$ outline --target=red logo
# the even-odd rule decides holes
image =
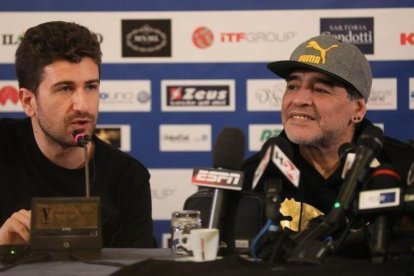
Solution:
[[[409,44],[410,45],[414,45],[414,33],[401,33],[400,36],[400,41],[401,45],[405,45]]]
[[[171,100],[181,100],[183,96],[183,92],[181,87],[173,87],[169,89],[169,95]]]
[[[214,40],[214,35],[212,31],[209,28],[205,27],[199,27],[193,32],[192,39],[195,46],[201,49],[203,49],[207,48],[211,46]]]
[[[5,86],[1,88],[0,89],[0,104],[5,105],[9,99],[12,103],[17,104],[19,99],[18,92],[18,91],[15,87],[11,86]]]

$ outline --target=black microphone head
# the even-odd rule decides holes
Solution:
[[[244,157],[245,146],[244,135],[241,129],[237,128],[229,127],[224,127],[218,136],[213,150],[213,168],[221,168],[233,170],[237,170],[241,167]]]
[[[368,148],[374,151],[375,155],[379,153],[382,149],[383,145],[384,137],[382,129],[374,125],[369,125],[363,132],[358,139],[357,143],[359,146],[363,146]]]
[[[374,169],[368,180],[367,189],[370,190],[383,189],[401,187],[401,176],[395,171],[394,167],[390,164],[384,163],[386,164],[381,164],[381,165]]]
[[[354,144],[350,143],[343,143],[338,149],[338,155],[340,159],[341,159],[345,158],[348,153],[355,153],[356,149],[356,146]]]
[[[78,130],[74,130],[72,133],[72,135],[76,144],[80,147],[82,147],[86,145],[90,140],[90,139],[89,135],[85,134],[82,131]]]

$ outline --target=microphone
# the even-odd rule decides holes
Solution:
[[[370,164],[378,153],[382,150],[383,144],[383,131],[379,128],[373,125],[371,125],[362,133],[357,142],[357,146],[354,161],[351,168],[346,175],[332,210],[329,213],[327,217],[327,223],[332,226],[334,225],[338,226],[339,222],[343,220],[346,212],[350,210],[352,203],[355,198],[355,194],[359,184],[363,182],[366,176],[368,168]]]
[[[254,174],[252,185],[252,189],[257,190],[261,188],[259,184],[263,182],[266,178],[271,177],[275,177],[281,179],[287,179],[291,184],[297,188],[299,187],[300,171],[291,160],[293,156],[293,149],[291,145],[287,140],[287,139],[281,136],[270,138],[262,147],[260,154],[262,158]]]
[[[414,211],[414,161],[410,166],[410,167],[407,174],[406,185],[405,193],[404,197],[405,209],[410,212]]]
[[[85,169],[85,181],[86,197],[55,197],[33,198],[32,203],[31,224],[30,239],[31,253],[46,252],[52,254],[55,259],[64,259],[82,256],[84,258],[94,258],[99,257],[102,247],[102,235],[100,209],[100,197],[90,197],[90,184],[89,175],[88,152],[87,146],[90,141],[90,137],[78,130],[74,130],[72,134],[75,144],[80,147],[84,147]]]
[[[354,160],[355,158],[356,145],[355,145],[351,143],[344,143],[339,147],[338,151],[338,155],[341,161],[344,160],[344,164],[343,169],[341,174],[341,178],[344,179],[347,173],[351,168]]]
[[[339,147],[338,151],[338,155],[341,160],[345,158],[351,153],[355,153],[356,147],[356,145],[346,142],[348,143],[344,143]]]
[[[356,192],[359,184],[365,180],[369,166],[376,156],[381,150],[383,146],[383,131],[378,127],[371,125],[364,130],[357,142],[355,155],[355,159],[352,164],[351,168],[346,174],[345,178],[333,207],[322,222],[315,227],[299,235],[295,239],[297,245],[287,261],[296,262],[310,262],[317,263],[332,249],[331,242],[320,242],[333,233],[345,223],[347,214],[350,210],[354,201]],[[346,231],[350,230],[347,227]]]
[[[372,173],[367,182],[366,190],[360,192],[359,197],[359,211],[362,213],[379,212],[379,214],[373,218],[372,238],[370,242],[371,257],[373,262],[379,263],[383,261],[386,253],[386,249],[390,232],[390,228],[392,225],[388,217],[383,213],[389,210],[394,210],[400,206],[401,200],[401,176],[395,171],[391,165],[385,164],[379,167]]]
[[[281,201],[280,196],[283,186],[283,180],[287,179],[291,184],[298,188],[299,182],[300,172],[291,160],[293,156],[293,148],[286,138],[279,136],[277,137],[273,137],[266,141],[259,154],[262,158],[254,174],[252,185],[252,189],[258,191],[263,189],[266,200],[266,217],[276,223],[278,218]]]
[[[243,172],[236,170],[241,167],[244,156],[244,136],[242,131],[237,128],[225,127],[218,136],[216,143],[213,150],[213,165],[215,169],[195,168],[193,171],[192,183],[199,186],[214,188],[214,194],[210,214],[208,228],[219,228],[219,223],[225,198],[225,190],[234,190],[238,191],[242,190],[244,176]]]
[[[80,147],[84,147],[89,143],[90,139],[89,135],[83,133],[79,130],[74,130],[72,134],[73,137],[76,144]]]
[[[90,139],[89,135],[83,133],[79,130],[74,130],[72,134],[73,137],[75,142],[79,147],[83,147],[84,149],[85,172],[85,183],[86,197],[89,198],[90,196],[90,187],[89,166],[88,157],[87,144],[89,143]]]

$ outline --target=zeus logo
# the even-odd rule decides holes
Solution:
[[[236,190],[241,190],[242,188],[243,180],[244,176],[243,172],[229,170],[215,169],[207,169],[195,168],[193,172],[192,183],[199,186],[225,189]]]

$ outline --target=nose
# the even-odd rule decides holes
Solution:
[[[73,108],[75,111],[84,112],[88,112],[89,105],[88,102],[88,98],[85,91],[82,89],[78,89],[73,95]]]
[[[311,105],[312,103],[312,92],[310,88],[302,87],[301,87],[294,93],[293,94],[292,102],[296,105],[300,106],[307,105]]]

